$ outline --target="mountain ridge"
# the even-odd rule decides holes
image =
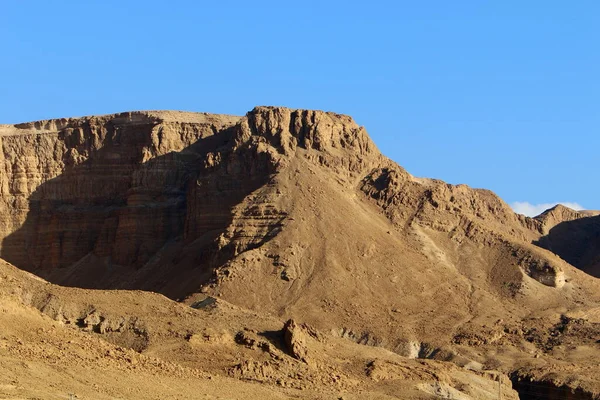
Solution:
[[[594,272],[597,246],[574,256],[558,245],[574,223],[584,243],[595,241],[596,217],[559,206],[535,218],[519,215],[491,191],[414,176],[378,151],[365,129],[343,114],[260,106],[242,117],[174,112],[135,112],[47,121],[0,128],[0,218],[0,257],[53,283],[87,289],[132,289],[158,292],[192,306],[210,298],[283,320],[295,319],[326,333],[384,348],[406,358],[435,358],[485,370],[493,366],[508,373],[530,364],[539,369],[548,361],[567,366],[570,359],[551,338],[567,315],[582,315],[600,305],[600,283],[584,272]],[[593,347],[592,335],[559,333],[576,348]],[[580,323],[591,332],[598,328],[588,316]],[[593,375],[582,373],[586,385],[596,385]]]

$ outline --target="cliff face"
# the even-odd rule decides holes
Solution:
[[[57,268],[64,268],[79,261],[90,252],[112,264],[141,266],[167,241],[181,234],[185,224],[187,186],[193,172],[199,169],[195,161],[202,151],[200,143],[221,139],[215,136],[233,125],[239,118],[222,116],[176,114],[163,118],[160,113],[127,113],[109,116],[22,124],[2,130],[0,160],[0,234],[2,238],[0,252],[2,257],[20,267],[45,274]]]

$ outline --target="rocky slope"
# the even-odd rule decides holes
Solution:
[[[595,277],[600,278],[600,212],[591,211],[579,212],[569,209],[563,206],[558,206],[535,218],[543,223],[544,236],[537,240],[536,244],[553,252],[572,265]]]
[[[533,219],[516,214],[492,192],[413,176],[378,152],[365,130],[346,116],[325,112],[259,106],[243,117],[171,112],[137,112],[98,117],[47,121],[0,127],[0,257],[53,283],[84,288],[152,290],[192,306],[210,296],[282,321],[289,319],[361,344],[382,347],[401,357],[442,360],[481,371],[498,369],[515,377],[540,378],[538,371],[551,369],[570,389],[599,394],[599,383],[586,354],[598,354],[598,326],[594,316],[600,304],[600,283],[592,276],[598,268],[598,217],[559,207]],[[258,343],[256,337],[242,340]]]
[[[498,383],[498,373],[491,371],[470,371],[449,363],[432,360],[411,360],[380,348],[360,345],[329,332],[321,332],[308,325],[291,320],[285,323],[271,316],[259,314],[213,298],[207,298],[191,308],[156,294],[144,292],[87,290],[55,286],[0,261],[0,323],[3,329],[0,338],[0,395],[4,398],[54,398],[105,399],[123,398],[134,399],[241,399],[250,398],[273,399],[295,398],[310,399],[428,399],[440,396],[456,399],[487,398],[502,390],[506,399],[518,399],[507,377]]]

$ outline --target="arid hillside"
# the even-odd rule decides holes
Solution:
[[[79,357],[104,363],[115,374],[125,368],[113,391],[90,391],[85,382],[96,383],[97,373],[82,374],[76,389],[86,398],[146,398],[147,391],[184,399],[197,389],[213,396],[280,398],[414,398],[493,399],[504,388],[504,397],[519,398],[559,398],[569,392],[576,400],[600,397],[600,280],[600,215],[559,206],[533,219],[516,214],[492,192],[414,176],[381,154],[364,129],[347,116],[317,111],[258,106],[244,117],[160,111],[45,121],[0,127],[0,257],[7,262],[1,264],[0,297],[7,305],[0,316],[11,330],[0,349],[0,360],[20,383],[32,378],[17,360],[24,358],[44,368],[43,393],[53,393],[51,382],[68,380],[69,369],[41,355],[57,350],[65,358]],[[0,381],[0,395],[4,387],[29,397],[31,386]],[[147,376],[163,376],[163,389],[143,386]],[[223,393],[213,379],[230,381],[233,392]],[[137,392],[126,396],[128,378]],[[193,380],[198,389],[181,383]],[[109,378],[96,386],[111,386]]]

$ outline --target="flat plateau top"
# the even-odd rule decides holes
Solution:
[[[170,110],[159,110],[157,111],[135,111],[95,116],[53,119],[14,124],[0,124],[0,136],[11,136],[25,134],[30,134],[56,132],[72,125],[78,125],[82,122],[93,119],[100,120],[121,120],[118,122],[125,123],[129,122],[134,123],[146,120],[156,120],[162,122],[196,123],[200,124],[218,122],[228,124],[233,124],[243,117],[223,114],[215,114],[199,112],[174,111]]]

